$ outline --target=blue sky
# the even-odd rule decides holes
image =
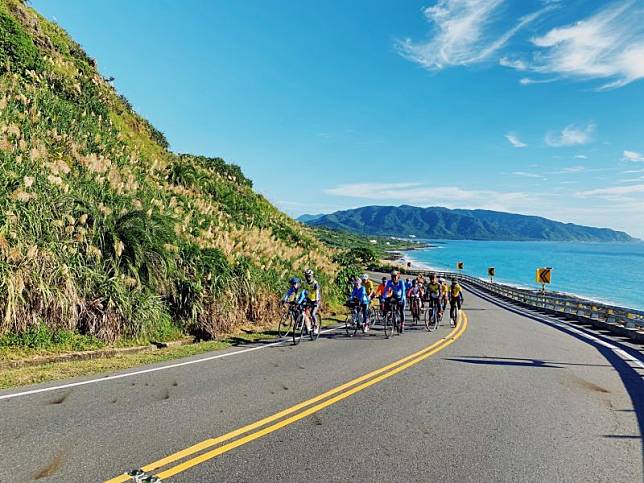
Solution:
[[[370,1],[258,0],[228,1],[187,0],[31,0],[31,4],[45,16],[58,22],[96,59],[103,75],[116,77],[115,87],[128,97],[137,110],[165,133],[174,151],[219,156],[240,165],[261,192],[289,214],[326,212],[369,204],[401,204],[494,209],[546,216],[563,221],[613,227],[644,238],[644,3],[640,0],[597,1],[577,0],[480,0]]]

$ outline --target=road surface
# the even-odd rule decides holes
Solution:
[[[380,331],[349,339],[340,331],[323,334],[317,342],[303,341],[299,346],[264,344],[258,349],[224,357],[240,348],[191,358],[187,364],[166,363],[145,368],[149,372],[124,371],[119,378],[90,377],[0,392],[0,482],[55,481],[67,482],[129,481],[122,473],[141,467],[172,482],[248,481],[395,481],[508,482],[579,481],[642,482],[642,430],[644,415],[644,366],[632,359],[642,356],[637,348],[618,341],[616,350],[513,312],[466,291],[465,316],[456,330],[444,323],[434,334],[419,328],[386,341]]]

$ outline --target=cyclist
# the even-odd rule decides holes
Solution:
[[[449,294],[450,286],[446,280],[442,278],[439,278],[439,282],[441,286],[441,306],[443,311],[444,311],[447,305],[449,298]]]
[[[364,331],[367,332],[369,327],[369,317],[368,310],[370,299],[366,289],[362,284],[361,278],[356,278],[354,282],[354,287],[349,299],[351,305],[358,305],[359,309],[362,313],[364,327]]]
[[[385,314],[385,304],[387,289],[386,291],[387,278],[382,276],[381,284],[376,288],[375,295],[380,301],[380,308],[381,314]]]
[[[385,288],[387,300],[393,299],[397,301],[400,313],[401,328],[404,329],[406,298],[405,282],[401,279],[399,271],[395,270],[391,272],[391,279],[386,284]]]
[[[304,277],[305,283],[303,286],[303,295],[302,299],[311,307],[311,319],[314,321],[321,301],[321,292],[320,285],[314,277],[314,272],[310,269],[306,269],[304,272]],[[316,335],[320,327],[315,327],[314,334]],[[308,326],[307,329],[311,329]]]
[[[408,290],[407,295],[410,302],[411,311],[415,310],[414,304],[418,302],[418,308],[419,310],[422,306],[423,290],[421,284],[420,286],[415,278],[412,282],[411,286]],[[415,315],[419,318],[419,313]]]
[[[373,281],[372,282],[367,274],[363,274],[361,277],[362,285],[365,289],[370,300],[374,298],[375,296],[375,289]]]
[[[289,281],[290,285],[288,291],[284,295],[281,300],[282,303],[285,304],[292,302],[296,302],[299,298],[299,293],[301,286],[301,280],[297,277],[292,277]]]
[[[430,282],[429,282],[427,291],[430,304],[430,307],[437,311],[439,318],[442,317],[442,312],[440,298],[441,300],[441,286],[437,280],[436,274],[432,273],[430,277]]]
[[[458,283],[456,279],[452,279],[451,284],[449,296],[450,296],[450,325],[455,328],[457,321],[454,320],[454,308],[457,307],[460,311],[464,300],[461,286]]]

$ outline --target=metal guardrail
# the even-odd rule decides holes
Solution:
[[[489,293],[520,304],[558,314],[585,319],[595,320],[609,324],[618,325],[630,329],[644,330],[644,311],[609,305],[555,292],[544,292],[537,290],[523,289],[493,282],[489,282],[469,275],[442,271],[429,271],[441,277],[449,279],[455,277]],[[406,270],[410,274],[428,273],[428,271]]]

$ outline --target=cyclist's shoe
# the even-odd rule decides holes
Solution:
[[[318,328],[317,326],[313,328],[313,335],[317,336],[319,333],[319,326]]]
[[[364,326],[364,331],[366,334],[369,330],[369,323],[365,323]]]

